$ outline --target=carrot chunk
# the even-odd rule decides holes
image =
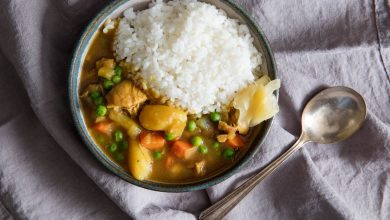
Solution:
[[[160,133],[156,132],[142,131],[139,136],[140,144],[144,147],[150,150],[158,150],[164,147],[165,143],[165,139],[164,138]]]
[[[113,125],[112,123],[107,121],[102,121],[104,122],[95,123],[93,127],[95,130],[99,132],[108,135],[106,136],[110,136],[113,130]]]
[[[243,147],[245,144],[243,139],[240,135],[236,135],[234,138],[230,139],[227,140],[226,143],[227,144],[232,147],[236,149]]]
[[[172,145],[171,150],[176,157],[181,158],[185,158],[186,154],[186,151],[192,147],[193,146],[189,143],[185,141],[181,140],[175,140]]]

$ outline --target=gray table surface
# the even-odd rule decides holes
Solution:
[[[286,149],[300,133],[300,113],[304,104],[311,95],[327,86],[343,85],[352,87],[363,95],[367,102],[369,110],[367,121],[361,130],[351,138],[341,143],[325,146],[310,144],[295,155],[274,174],[265,180],[228,215],[226,219],[390,219],[390,82],[389,78],[390,60],[390,9],[386,0],[237,0],[253,16],[264,30],[274,51],[282,84],[280,102],[281,110],[264,144],[256,155],[242,171],[222,183],[202,191],[175,194],[150,191],[129,184],[110,173],[96,160],[81,142],[76,132],[68,109],[67,94],[67,71],[74,45],[82,29],[88,22],[109,1],[97,0],[1,0],[0,8],[0,219],[195,219],[200,212],[227,193]]]

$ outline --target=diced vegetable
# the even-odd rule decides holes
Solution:
[[[139,180],[143,180],[149,176],[152,170],[152,167],[153,161],[149,151],[141,146],[137,140],[132,138],[130,141],[128,156],[129,169],[131,173],[134,177],[135,178]]]
[[[165,135],[165,139],[168,141],[172,141],[176,138],[174,134],[172,133],[168,133]]]
[[[101,96],[100,94],[101,93],[97,91],[93,91],[90,93],[90,97],[93,99],[95,99]]]
[[[101,96],[103,89],[101,84],[89,84],[87,87],[80,96],[80,98],[84,98],[89,97],[92,99],[95,97]],[[93,95],[91,94],[94,93]]]
[[[103,87],[105,90],[109,90],[113,88],[112,87],[114,86],[114,83],[110,80],[105,79],[103,82]]]
[[[117,76],[121,76],[122,74],[122,68],[120,66],[116,66],[114,70],[115,71],[115,75]]]
[[[227,159],[233,159],[235,154],[235,151],[231,148],[225,148],[222,153],[223,157]]]
[[[176,138],[181,136],[186,125],[187,118],[187,114],[183,111],[177,108],[169,106],[161,105],[145,105],[139,115],[139,119],[141,126],[149,130],[156,131],[164,131],[167,133],[171,133],[175,135]]]
[[[211,113],[210,114],[210,120],[214,122],[219,122],[217,121],[221,120],[221,114],[217,112],[213,112]]]
[[[213,141],[212,147],[215,149],[219,149],[221,144],[217,141],[215,141],[214,143]]]
[[[158,151],[155,151],[153,154],[154,158],[157,159],[161,159],[162,155],[162,152]]]
[[[105,78],[109,80],[110,80],[115,73],[114,69],[115,65],[115,63],[114,59],[108,59],[102,58],[102,59],[96,62],[96,66],[98,70],[98,76]]]
[[[150,150],[157,150],[163,148],[165,144],[165,140],[163,136],[160,134],[156,132],[152,132],[144,131],[139,135],[140,144],[144,147]]]
[[[104,103],[104,98],[102,96],[98,96],[100,97],[93,98],[93,101],[95,105],[103,105]]]
[[[192,145],[189,143],[185,141],[181,140],[176,140],[178,141],[174,141],[172,145],[171,150],[176,157],[181,158],[185,158],[187,149],[188,150],[191,149]]]
[[[117,144],[116,143],[112,143],[109,147],[109,151],[111,152],[115,152],[117,149]]]
[[[111,68],[106,67],[102,67],[98,69],[98,76],[102,77],[108,80],[110,80],[115,74],[114,70]]]
[[[240,135],[236,135],[235,137],[231,139],[227,139],[226,144],[227,144],[232,147],[236,149],[237,149],[244,146],[245,145],[244,141]]]
[[[121,80],[121,76],[115,75],[112,77],[112,82],[116,84],[120,82]]]
[[[197,124],[202,130],[202,134],[204,134],[210,136],[214,135],[216,131],[214,123],[207,117],[201,117],[201,118],[197,120]]]
[[[189,122],[188,120],[187,126],[187,130],[191,132],[196,130],[197,127],[195,121],[194,120],[190,120]]]
[[[279,110],[278,104],[276,98],[273,94],[274,91],[280,88],[280,80],[273,80],[272,82],[268,76],[264,76],[253,84],[240,91],[234,98],[233,103],[234,108],[239,110],[240,114],[238,120],[238,129],[241,134],[247,133],[249,127],[253,127],[266,120],[274,116]]]
[[[203,139],[199,136],[195,136],[191,139],[191,143],[193,146],[197,146],[197,147],[203,144]]]
[[[123,139],[123,135],[122,131],[118,130],[114,132],[114,138],[116,142],[121,142]]]
[[[207,154],[208,153],[208,149],[207,146],[203,145],[200,145],[199,148],[199,152],[202,154]]]
[[[101,133],[105,134],[109,137],[112,132],[113,128],[113,124],[109,122],[105,121],[101,122],[94,124],[93,129]]]
[[[114,110],[110,110],[108,115],[111,120],[117,123],[121,126],[125,128],[127,130],[127,134],[132,138],[137,138],[137,137],[141,132],[142,131],[140,126],[133,120],[129,117],[120,112]]]
[[[96,116],[105,116],[107,113],[107,108],[103,105],[98,105],[95,112]]]

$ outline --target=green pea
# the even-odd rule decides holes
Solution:
[[[122,68],[120,66],[116,66],[114,70],[115,71],[115,75],[117,76],[121,76],[122,72]]]
[[[225,148],[222,153],[223,157],[227,159],[232,159],[234,157],[235,153],[235,151],[231,148]]]
[[[103,105],[98,105],[96,109],[95,114],[98,116],[105,116],[107,113],[107,108]]]
[[[168,141],[171,141],[175,139],[175,135],[172,133],[168,133],[165,135],[165,139]]]
[[[211,114],[210,112],[210,117],[211,121],[216,122],[220,121],[221,119],[221,114],[217,112],[212,112]]]
[[[154,158],[157,159],[161,159],[162,155],[163,154],[159,151],[155,151],[153,154]]]
[[[123,154],[121,153],[119,153],[115,155],[115,160],[119,162],[122,162],[125,158]]]
[[[195,146],[199,146],[203,144],[203,139],[199,136],[194,136],[191,140],[192,145]]]
[[[110,90],[114,85],[114,83],[110,80],[105,79],[103,82],[103,88],[107,90]]]
[[[117,149],[117,144],[116,143],[112,143],[109,147],[109,151],[111,152],[115,152]]]
[[[221,144],[219,142],[215,141],[212,145],[212,146],[214,149],[218,149],[219,148]]]
[[[198,149],[199,149],[199,152],[203,154],[207,154],[208,153],[208,149],[207,146],[203,145],[200,145]]]
[[[97,91],[92,91],[90,95],[90,96],[92,99],[96,99],[96,98],[100,97],[100,93]]]
[[[188,120],[187,126],[187,130],[191,132],[195,130],[197,128],[196,124],[194,120],[190,120],[189,122]]]
[[[124,136],[122,131],[118,130],[114,132],[114,138],[116,142],[119,142],[123,140],[123,136]]]
[[[104,98],[101,96],[94,98],[93,100],[95,104],[96,105],[100,105],[104,104]]]
[[[115,75],[114,77],[113,75],[112,82],[116,84],[120,82],[121,80],[121,76],[117,75]]]
[[[128,143],[129,145],[128,141],[124,140],[119,143],[119,148],[122,150],[126,150],[128,147]]]

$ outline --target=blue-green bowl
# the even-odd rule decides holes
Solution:
[[[137,186],[152,190],[168,192],[179,192],[199,190],[212,186],[228,178],[238,171],[247,162],[251,159],[260,147],[270,128],[273,120],[269,119],[260,126],[255,127],[251,133],[251,137],[248,142],[249,146],[245,153],[241,153],[234,164],[195,182],[189,182],[178,184],[160,183],[148,181],[140,181],[133,178],[131,174],[126,171],[109,158],[95,142],[89,133],[80,108],[79,89],[80,78],[83,62],[88,49],[97,33],[100,28],[108,18],[115,18],[121,15],[124,10],[132,6],[137,10],[142,10],[148,7],[150,0],[119,0],[113,2],[101,11],[90,23],[84,31],[75,49],[70,69],[69,86],[69,91],[70,105],[73,118],[78,131],[83,141],[96,158],[106,167],[111,171],[123,179]],[[262,54],[263,63],[261,67],[263,73],[267,73],[271,79],[276,79],[276,66],[273,55],[268,42],[263,32],[246,12],[230,0],[204,0],[204,2],[211,4],[225,11],[229,17],[237,19],[241,22],[247,24],[254,39],[254,44]],[[274,93],[278,98],[278,91]]]

